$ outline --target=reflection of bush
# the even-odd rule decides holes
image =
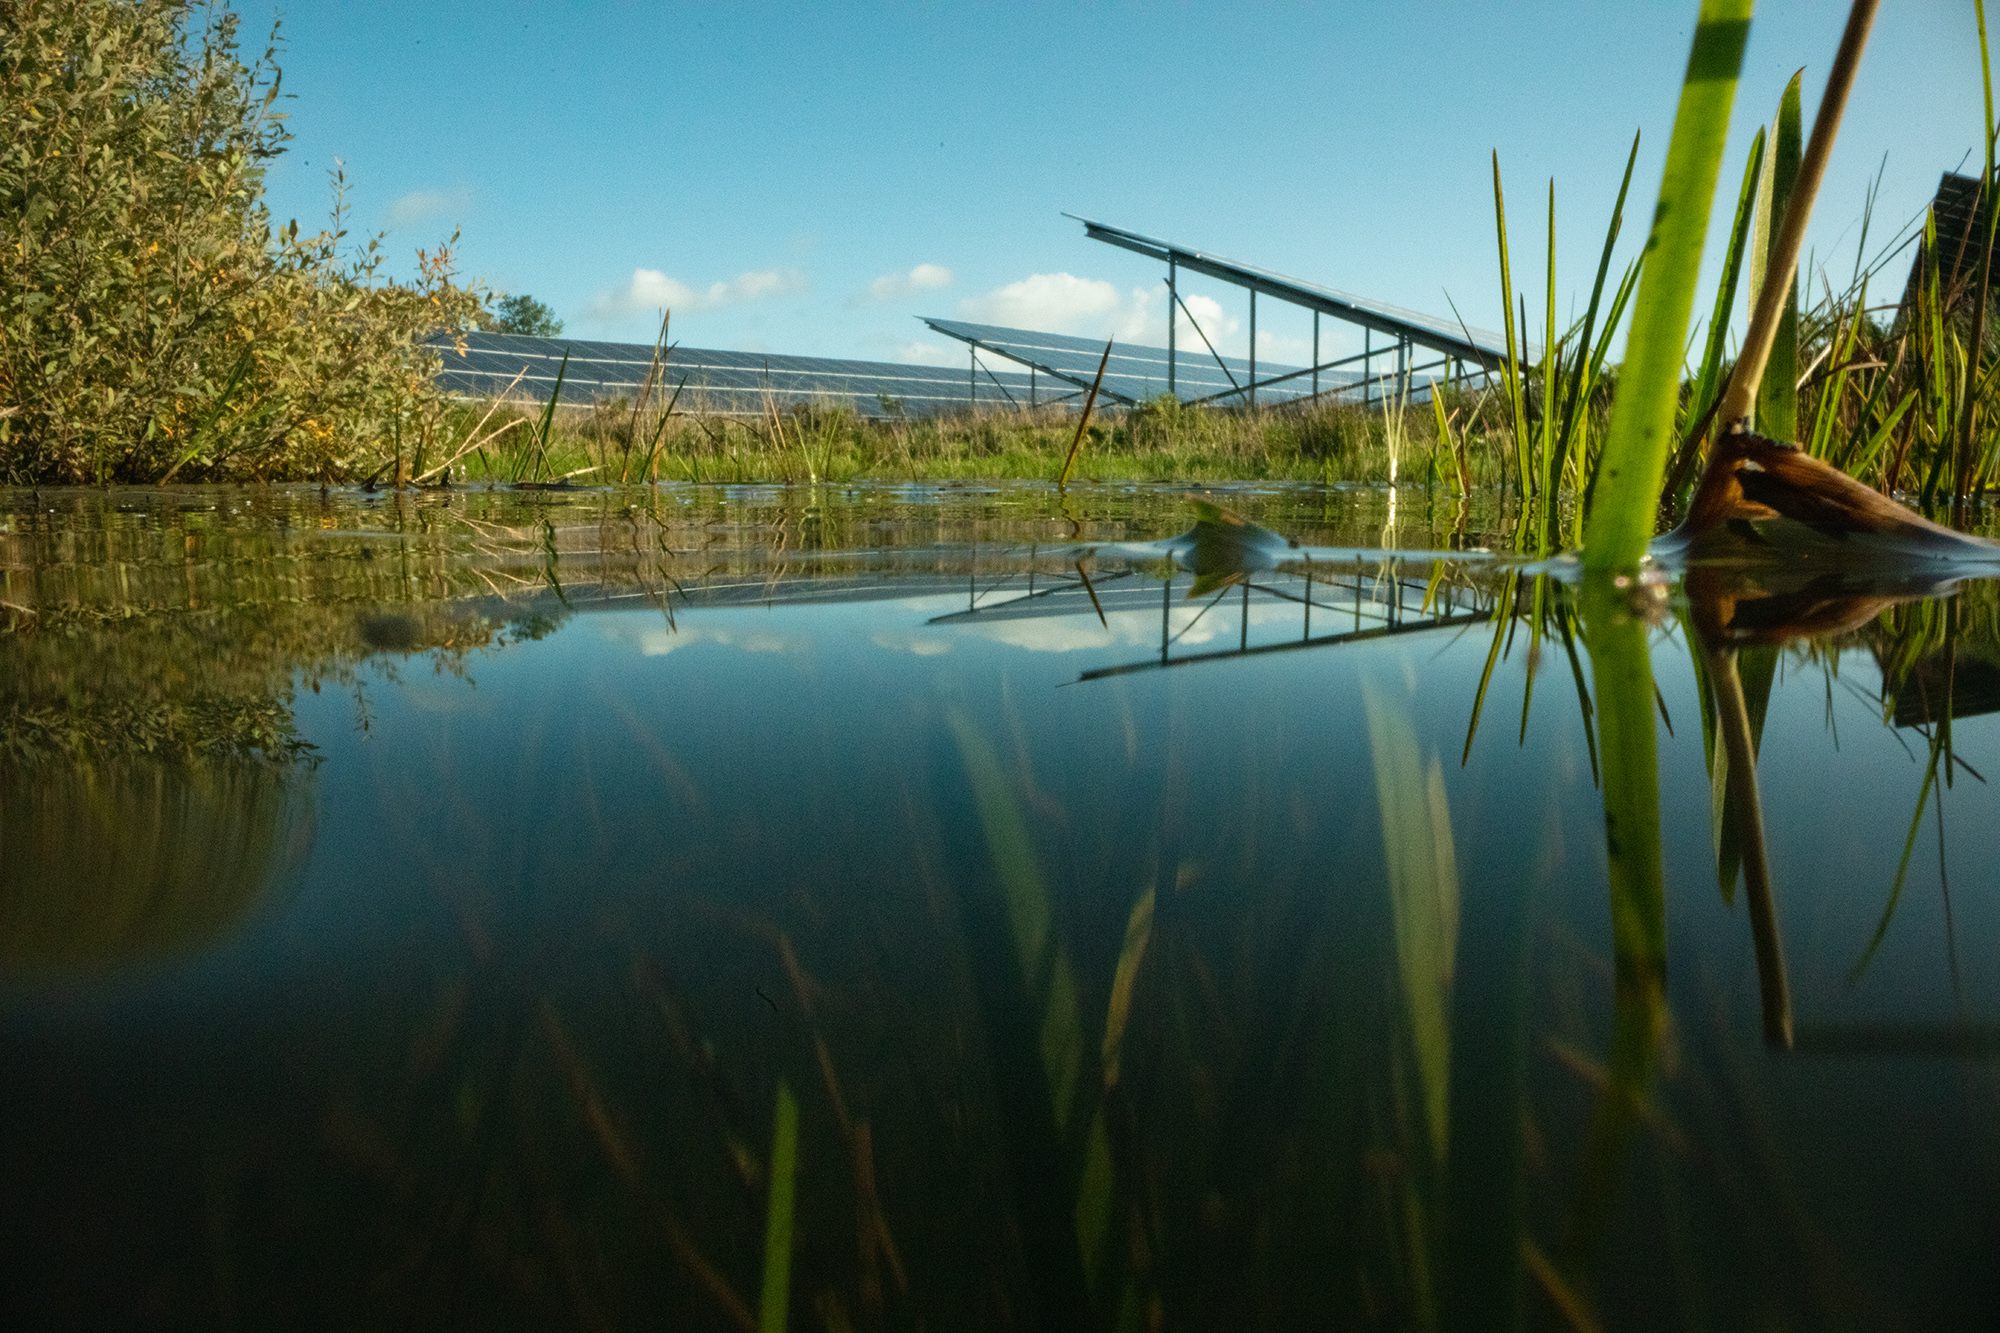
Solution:
[[[21,765],[0,761],[0,967],[67,967],[130,961],[204,943],[244,918],[300,848],[298,834],[310,827],[303,785],[269,765],[228,760],[190,764],[133,758],[99,762]]]
[[[314,747],[296,735],[287,700],[277,696],[203,694],[181,700],[144,703],[120,699],[73,701],[61,706],[35,707],[12,703],[0,712],[0,756],[22,763],[63,757],[76,760],[133,754],[181,757],[263,758],[285,762],[311,758]]]

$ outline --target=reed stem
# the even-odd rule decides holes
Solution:
[[[1745,420],[1762,379],[1788,296],[1792,290],[1806,227],[1827,164],[1879,0],[1854,0],[1801,163],[1738,360],[1717,415],[1725,431]]]

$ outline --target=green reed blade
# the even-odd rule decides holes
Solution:
[[[1646,621],[1635,614],[1629,598],[1630,582],[1604,571],[1590,571],[1582,589],[1586,638],[1596,690],[1604,780],[1602,787],[1613,943],[1615,1004],[1605,1092],[1598,1107],[1579,1180],[1570,1231],[1577,1245],[1586,1250],[1606,1227],[1629,1134],[1644,1105],[1665,1021],[1666,924],[1661,853],[1655,697]]]
[[[1847,980],[1850,986],[1857,984],[1866,971],[1884,939],[1899,902],[1921,822],[1931,796],[1943,748],[1941,736],[1932,743],[1931,752],[1894,881],[1879,922],[1865,950],[1849,972]]]
[[[1688,423],[1682,431],[1668,485],[1677,502],[1688,480],[1722,390],[1720,371],[1739,279],[1750,244],[1750,232],[1766,146],[1766,130],[1760,127],[1753,139],[1746,162],[1720,280],[1708,324],[1706,342],[1688,405]]]
[[[1123,1038],[1130,1017],[1132,998],[1151,937],[1155,910],[1155,887],[1149,886],[1131,909],[1110,992],[1100,1063],[1106,1088],[1114,1087],[1119,1081]]]
[[[1578,372],[1572,376],[1560,435],[1567,442],[1576,438],[1579,425],[1579,412],[1587,407],[1589,391],[1603,362],[1603,354],[1599,344],[1594,341],[1594,331],[1616,241],[1622,230],[1623,213],[1641,139],[1640,133],[1636,131],[1606,234],[1578,342]],[[1610,331],[1616,327],[1618,320],[1614,315],[1606,325],[1604,345],[1608,345]]]
[[[1058,491],[1065,490],[1087,430],[1112,348],[1112,340],[1108,340],[1079,419],[1077,430],[1073,439],[1057,482]]]
[[[1854,460],[1854,471],[1859,476],[1866,473],[1874,464],[1889,436],[1912,406],[1916,406],[1916,391],[1912,387],[1882,420],[1882,425],[1870,436]]]
[[[237,361],[224,387],[208,411],[197,423],[191,433],[191,444],[185,452],[161,478],[158,484],[163,486],[170,482],[175,474],[198,453],[209,431],[224,412],[244,379],[253,362],[253,348],[246,347]]]
[[[762,1287],[759,1306],[759,1333],[783,1333],[788,1327],[791,1254],[793,1241],[799,1105],[787,1082],[781,1078],[777,1088],[771,1156]]]
[[[1524,329],[1517,329],[1504,207],[1504,196],[1496,148],[1492,156],[1494,192],[1506,349],[1506,362],[1503,383],[1506,390],[1516,468],[1515,487],[1518,498],[1527,499],[1531,474],[1528,452],[1528,436],[1522,392],[1521,352],[1519,338],[1524,335]]]
[[[651,471],[667,426],[672,418],[676,406],[691,376],[684,376],[674,393],[656,428],[645,459],[638,473],[644,479]]]
[[[1534,685],[1537,673],[1535,667],[1539,660],[1545,617],[1544,601],[1547,594],[1548,578],[1546,574],[1536,575],[1529,617],[1531,636],[1528,657],[1529,668],[1525,673],[1520,723],[1517,745],[1524,747],[1529,723]]]
[[[554,416],[565,380],[569,351],[566,347],[550,397],[543,411],[532,443],[537,476],[546,470],[548,442]],[[528,451],[524,450],[512,480],[519,482],[530,461]]]
[[[1460,887],[1450,815],[1441,767],[1435,753],[1425,761],[1407,702],[1363,676],[1362,690],[1384,847],[1386,872],[1403,1002],[1432,1158],[1442,1166],[1448,1153],[1450,1130],[1451,1003],[1460,921]]]
[[[1829,354],[1834,371],[1821,392],[1809,442],[1801,441],[1812,456],[1822,458],[1826,456],[1850,376],[1861,329],[1867,310],[1866,291],[1867,281],[1863,278],[1851,314],[1845,317],[1843,329],[1838,314],[1832,350]]]
[[[1555,619],[1571,670],[1584,734],[1594,787],[1600,784],[1601,779],[1593,705],[1572,629],[1573,611],[1565,608]]]
[[[1541,553],[1546,554],[1555,538],[1558,511],[1557,492],[1561,478],[1561,463],[1557,453],[1556,375],[1563,344],[1556,336],[1555,221],[1555,188],[1552,178],[1548,186],[1546,303],[1541,373],[1542,383],[1542,403],[1540,427],[1540,448],[1542,456],[1541,515],[1538,542]]]
[[[1968,358],[1962,399],[1958,409],[1958,439],[1954,442],[1957,465],[1953,493],[1955,506],[1961,510],[1973,484],[1975,472],[1984,472],[1977,465],[1974,442],[1980,403],[1978,362],[1985,345],[1984,336],[1992,274],[1992,251],[2000,232],[2000,207],[1996,207],[1996,136],[2000,131],[1995,122],[1991,72],[1983,0],[1975,0],[1984,93],[1985,160],[1982,164],[1981,194],[1987,214],[1987,235],[1980,249],[1979,272],[1972,293],[1972,320],[1967,344]],[[1967,236],[1977,231],[1977,213],[1968,221]]]
[[[1464,748],[1461,759],[1462,766],[1469,762],[1470,752],[1476,735],[1484,700],[1510,626],[1515,591],[1519,577],[1518,572],[1510,572],[1503,582],[1493,614],[1494,630],[1493,640],[1483,668],[1472,706]]]
[[[1731,769],[1726,736],[1718,729],[1711,739],[1711,813],[1718,887],[1725,903],[1733,903],[1744,862],[1744,831],[1739,801],[1733,799],[1739,781]],[[1776,647],[1762,646],[1740,649],[1736,654],[1741,694],[1748,722],[1749,753],[1753,761],[1761,749],[1761,737],[1775,676],[1778,654]]]
[[[1623,321],[1625,311],[1637,287],[1643,262],[1636,260],[1627,266],[1592,354],[1589,372],[1590,380],[1582,395],[1587,413],[1590,391],[1604,376],[1611,340]],[[1584,461],[1585,469],[1579,503],[1575,506],[1573,516],[1574,542],[1580,547],[1583,540],[1585,516],[1593,501],[1602,450],[1601,445],[1589,451]]]
[[[1800,92],[1803,70],[1798,71],[1784,89],[1774,123],[1771,144],[1759,182],[1759,201],[1751,261],[1751,290],[1762,291],[1800,166],[1802,147]],[[1795,277],[1774,334],[1769,360],[1756,397],[1752,428],[1770,437],[1786,441],[1797,439],[1797,399],[1799,310]]]
[[[1595,691],[1601,753],[1604,766],[1604,798],[1608,860],[1611,879],[1614,943],[1621,954],[1665,963],[1665,927],[1661,880],[1655,690],[1647,641],[1648,625],[1631,610],[1624,581],[1593,573],[1584,586],[1584,623]]]
[[[1452,451],[1456,462],[1456,447],[1439,387],[1433,378],[1431,382],[1430,400],[1433,408],[1437,438],[1448,450]],[[1461,495],[1469,493],[1463,463],[1456,463],[1455,477],[1459,484],[1458,489]]]
[[[1636,567],[1652,534],[1680,386],[1682,355],[1712,200],[1753,7],[1753,0],[1702,0],[1639,286],[1623,369],[1586,530],[1583,561],[1590,570]]]

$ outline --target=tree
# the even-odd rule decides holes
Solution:
[[[274,231],[261,196],[265,166],[285,145],[275,28],[264,55],[248,66],[238,57],[238,16],[194,0],[0,0],[0,480],[107,481],[201,476],[343,475],[435,417],[434,356],[418,344],[429,331],[463,325],[477,307],[476,295],[453,283],[449,246],[419,257],[419,278],[409,285],[382,281],[379,237],[346,257],[338,175],[333,226],[302,238],[296,223]]]
[[[551,308],[529,295],[520,294],[503,297],[494,304],[495,316],[489,326],[496,332],[550,338],[558,337],[563,331],[563,322],[556,318]]]

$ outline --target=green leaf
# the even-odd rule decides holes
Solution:
[[[1750,291],[1762,292],[1770,256],[1775,247],[1800,164],[1802,145],[1800,98],[1802,70],[1795,74],[1782,94],[1769,151],[1759,179],[1755,232],[1751,253]],[[1780,319],[1753,411],[1752,428],[1770,437],[1786,441],[1797,439],[1797,401],[1799,308],[1796,276]]]
[[[1685,342],[1708,221],[1753,6],[1752,0],[1704,0],[1699,14],[1642,269],[1619,387],[1586,527],[1584,566],[1595,571],[1636,567],[1653,532],[1662,477],[1673,434]]]
[[[771,1156],[762,1288],[759,1306],[759,1333],[784,1333],[788,1326],[791,1255],[794,1226],[795,1191],[799,1106],[787,1082],[781,1078],[777,1086]]]

